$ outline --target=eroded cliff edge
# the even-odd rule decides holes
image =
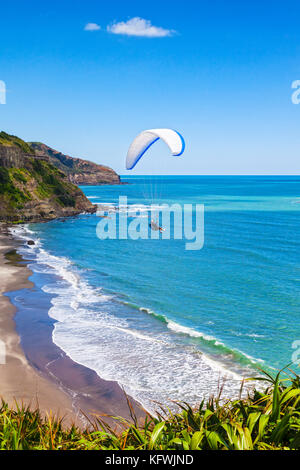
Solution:
[[[51,163],[49,158],[37,154],[33,148],[21,139],[1,132],[0,137],[0,220],[8,222],[35,222],[49,220],[60,217],[72,216],[84,212],[96,212],[96,207],[91,203],[77,186],[71,183],[67,175]]]
[[[50,163],[51,163],[62,171],[67,175],[70,182],[77,185],[93,185],[116,184],[120,184],[120,176],[113,170],[106,166],[94,163],[84,159],[76,158],[66,155],[42,143],[36,142],[31,142],[30,145],[38,154],[49,158]]]

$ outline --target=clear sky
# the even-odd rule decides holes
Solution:
[[[300,174],[300,105],[291,104],[292,82],[300,78],[300,6],[298,1],[166,0],[137,1],[67,0],[15,0],[1,3],[0,32],[0,77],[7,85],[7,101],[5,105],[0,104],[0,129],[28,140],[41,141],[65,153],[108,165],[125,175],[125,159],[128,146],[137,133],[146,128],[169,127],[179,130],[186,140],[186,153],[180,158],[169,157],[167,148],[158,142],[139,163],[133,172],[142,174]]]

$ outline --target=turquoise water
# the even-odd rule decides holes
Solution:
[[[42,278],[47,274],[44,290],[54,295],[49,315],[56,320],[53,341],[75,360],[95,370],[104,378],[116,380],[150,409],[154,408],[153,400],[165,402],[173,398],[194,402],[217,390],[221,376],[228,376],[224,391],[228,396],[238,392],[240,376],[252,375],[254,366],[277,369],[291,362],[293,341],[300,339],[300,229],[300,177],[277,177],[135,177],[124,179],[129,185],[86,187],[81,188],[93,203],[104,203],[117,207],[119,195],[127,196],[129,205],[168,203],[196,203],[205,205],[205,243],[200,251],[185,251],[185,240],[99,240],[96,235],[96,226],[100,219],[95,215],[84,215],[63,221],[58,220],[45,224],[37,224],[16,230],[19,236],[37,239],[37,245],[23,250],[32,260],[32,269]],[[49,273],[54,279],[49,284]]]

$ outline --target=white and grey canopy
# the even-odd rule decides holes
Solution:
[[[177,131],[170,129],[150,129],[142,132],[134,139],[130,146],[127,154],[126,163],[126,169],[129,170],[133,169],[136,164],[149,148],[151,146],[159,139],[163,140],[168,146],[173,156],[180,156],[184,151],[185,147],[185,143],[183,138]]]

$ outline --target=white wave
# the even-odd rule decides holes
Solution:
[[[139,311],[144,312],[150,314],[155,314],[152,310],[144,307],[141,307],[140,306]]]
[[[168,328],[178,333],[186,334],[192,337],[200,337],[208,341],[213,341],[217,347],[219,345],[226,347],[225,344],[213,337],[202,333],[191,328],[182,326],[177,323],[173,321],[168,321]],[[246,357],[251,363],[256,364],[259,362],[261,363],[265,362],[263,360],[254,358],[254,357],[236,349],[232,352],[238,352],[242,356]],[[208,363],[213,364],[219,368],[223,371],[227,371],[227,373],[232,373],[226,369],[217,361],[211,359],[206,356],[204,356]],[[257,337],[257,335],[245,335],[252,337],[252,336]]]
[[[245,334],[245,336],[256,338],[265,338],[265,335],[263,335],[252,333],[254,334]]]
[[[146,341],[155,342],[162,342],[162,341],[149,336],[144,335],[138,332],[131,329],[126,329],[118,327],[113,327],[115,328],[126,333],[127,334],[131,335]]]
[[[231,335],[232,334],[236,336],[238,336],[253,338],[265,338],[265,335],[253,333],[244,333],[233,331],[231,331]]]
[[[27,225],[19,225],[15,227],[9,227],[9,229],[10,233],[18,238],[23,239],[28,239],[28,235],[34,235],[34,233],[32,230],[31,231]]]
[[[28,245],[27,243],[23,246],[19,247],[18,249],[21,253],[22,254],[26,254],[26,252],[31,252],[36,250],[37,248],[41,246],[40,239],[36,236],[35,232],[29,229],[28,225],[19,225],[16,227],[11,227],[8,229],[12,236],[16,237],[18,239],[26,242],[30,240],[34,240],[34,245]]]
[[[173,407],[171,400],[178,401],[182,400],[195,404],[200,399],[218,393],[220,377],[231,377],[224,385],[224,393],[225,397],[237,396],[240,387],[241,377],[227,370],[223,365],[191,347],[175,343],[168,330],[175,332],[216,342],[216,339],[192,329],[168,320],[165,333],[152,334],[150,325],[146,334],[128,323],[128,319],[115,316],[110,310],[112,296],[103,295],[102,289],[93,287],[82,277],[77,269],[68,258],[51,254],[40,245],[35,250],[35,262],[31,264],[34,271],[54,274],[53,280],[44,285],[43,290],[53,295],[49,315],[56,320],[53,332],[53,341],[58,346],[76,362],[94,370],[104,379],[116,381],[123,386],[127,393],[140,402],[150,411],[154,412],[156,408],[154,400]],[[25,229],[17,230],[18,236],[37,238]],[[140,311],[155,315],[150,309],[141,307]]]
[[[227,369],[218,361],[210,359],[207,355],[203,355],[203,361],[213,369],[218,369],[222,374],[223,379],[226,380],[227,378],[231,378],[238,381],[242,381],[243,377],[240,375],[234,372]]]
[[[105,202],[101,201],[100,204],[102,204],[106,206],[110,206],[115,207],[117,204],[113,202]]]
[[[200,332],[191,328],[183,326],[173,321],[169,320],[168,320],[167,324],[168,328],[174,331],[174,332],[188,335],[192,337],[200,337],[208,341],[212,341],[217,342],[217,339],[213,337]],[[223,344],[219,342],[218,342],[218,344]]]
[[[234,350],[240,354],[240,355],[246,357],[252,364],[256,364],[260,363],[263,364],[265,361],[263,359],[257,358],[254,357],[239,350],[240,349],[236,349]]]

